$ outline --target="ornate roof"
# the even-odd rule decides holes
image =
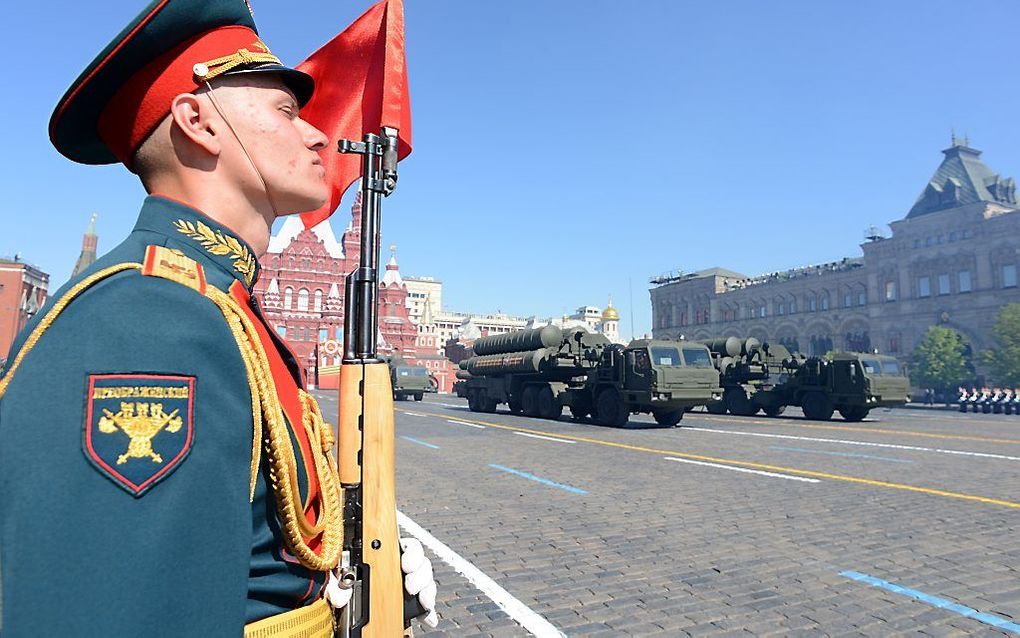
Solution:
[[[946,156],[907,215],[910,218],[938,211],[950,209],[979,202],[989,202],[1016,208],[1017,204],[1015,181],[1011,178],[1004,178],[996,174],[980,159],[981,151],[969,147],[967,139],[959,140],[954,135],[951,147],[941,152]]]

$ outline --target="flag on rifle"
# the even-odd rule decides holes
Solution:
[[[315,92],[309,103],[301,109],[301,117],[325,133],[334,146],[340,138],[361,141],[367,132],[378,133],[384,125],[399,130],[399,160],[411,153],[411,123],[404,36],[403,0],[380,0],[346,29],[313,54],[296,68],[314,77],[316,84]],[[335,146],[322,153],[327,181],[330,185],[330,199],[321,209],[300,215],[305,226],[309,229],[332,215],[348,187],[361,176],[361,159],[358,155],[338,153]]]

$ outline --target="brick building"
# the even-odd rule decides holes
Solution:
[[[319,354],[318,367],[334,372],[342,353],[326,354],[319,345],[330,340],[343,340],[343,284],[345,276],[358,265],[360,257],[361,226],[360,194],[352,208],[352,220],[338,241],[328,220],[306,231],[298,216],[287,217],[278,233],[271,238],[267,252],[261,259],[262,270],[254,291],[269,321],[297,355],[308,379],[314,382],[317,350]],[[417,329],[410,319],[406,305],[407,289],[401,278],[394,253],[381,277],[379,295],[379,349],[382,354],[401,353],[405,359],[414,360]]]
[[[38,268],[21,260],[20,256],[16,256],[12,259],[0,259],[0,361],[5,360],[15,337],[32,317],[45,303],[47,299],[49,276]]]
[[[1020,210],[1013,180],[994,173],[966,141],[954,138],[942,161],[904,218],[890,223],[890,238],[873,229],[862,246],[863,256],[847,257],[834,262],[752,277],[718,267],[689,273],[674,273],[652,279],[651,298],[654,336],[672,338],[681,334],[693,339],[723,336],[748,336],[775,341],[809,354],[822,354],[830,350],[877,350],[903,357],[909,356],[929,326],[937,324],[954,328],[963,334],[974,353],[992,345],[991,329],[1001,305],[1020,301],[1017,272],[1020,267]]]

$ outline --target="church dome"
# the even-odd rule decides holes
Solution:
[[[617,311],[612,305],[611,296],[605,310],[603,311],[602,316],[602,321],[619,321],[619,315]]]

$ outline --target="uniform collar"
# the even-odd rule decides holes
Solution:
[[[181,249],[189,257],[197,261],[207,268],[211,263],[238,281],[250,292],[258,278],[260,266],[254,252],[248,244],[227,227],[216,222],[197,210],[185,204],[157,195],[150,195],[145,200],[135,226],[136,231],[149,231],[166,236],[169,240],[168,247]]]

